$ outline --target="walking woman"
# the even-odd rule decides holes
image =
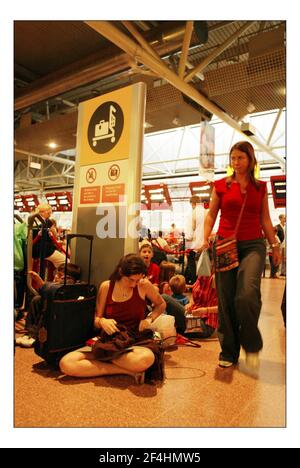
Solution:
[[[266,249],[263,232],[271,245],[274,264],[278,265],[280,260],[279,245],[275,237],[269,213],[266,183],[255,178],[254,171],[257,163],[252,145],[246,141],[237,142],[231,149],[229,162],[233,172],[232,176],[216,181],[213,189],[209,212],[205,218],[203,250],[208,248],[208,240],[214,225],[219,210],[221,211],[217,239],[223,239],[233,235],[242,206],[246,197],[244,209],[236,236],[238,241],[239,266],[229,271],[216,272],[216,281],[218,297],[219,317],[218,335],[221,347],[221,352],[219,356],[219,366],[224,367],[229,367],[238,362],[241,345],[246,353],[246,364],[250,367],[257,369],[259,365],[258,353],[263,348],[263,342],[258,326],[258,322],[262,303],[260,290],[262,273],[265,261]]]

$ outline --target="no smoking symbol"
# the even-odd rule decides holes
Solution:
[[[95,169],[94,168],[90,168],[89,170],[88,168],[86,175],[86,179],[88,183],[93,183],[96,179],[97,174]]]

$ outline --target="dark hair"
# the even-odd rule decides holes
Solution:
[[[116,281],[120,280],[124,276],[128,277],[132,275],[142,274],[145,275],[147,274],[147,267],[142,259],[139,255],[133,254],[132,253],[126,255],[121,258],[115,269],[108,279],[111,281]]]
[[[78,265],[71,263],[67,263],[67,275],[71,277],[76,281],[77,281],[80,279],[81,273],[81,269]],[[65,269],[65,265],[63,264],[64,265],[60,265],[57,269],[58,272],[60,272],[64,273]]]
[[[260,186],[258,179],[256,179],[254,173],[257,162],[253,146],[247,141],[242,141],[235,143],[231,148],[229,154],[229,164],[230,166],[230,161],[231,155],[234,150],[238,150],[246,154],[248,158],[250,164],[249,167],[249,173],[250,179],[258,190],[259,190]],[[229,187],[231,184],[232,180],[235,176],[235,172],[233,172],[233,175],[228,177],[226,183]]]

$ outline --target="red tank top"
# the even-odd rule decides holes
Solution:
[[[115,283],[111,281],[110,284],[106,304],[104,316],[108,319],[113,319],[129,328],[138,328],[139,322],[145,318],[146,301],[140,297],[138,290],[138,286],[133,287],[133,293],[130,299],[120,302],[113,301],[112,296]]]
[[[220,201],[220,205],[221,213],[219,227],[217,233],[218,234],[223,237],[228,237],[233,235],[238,217],[242,206],[245,195],[241,193],[240,186],[238,183],[234,182],[228,187],[226,183],[226,178],[222,178],[214,183],[215,189]],[[262,201],[266,191],[266,182],[262,181],[259,181],[259,189],[257,190],[254,184],[250,181],[247,187],[247,198],[237,235],[237,240],[252,240],[264,237],[263,236],[261,222],[261,217]]]

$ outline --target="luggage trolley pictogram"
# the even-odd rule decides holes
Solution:
[[[113,105],[110,105],[109,115],[109,119],[108,121],[102,120],[98,123],[100,124],[95,125],[95,135],[92,140],[93,140],[93,146],[97,146],[97,141],[105,139],[110,138],[112,143],[115,141],[115,131],[116,119],[115,114],[117,110],[116,109]]]

